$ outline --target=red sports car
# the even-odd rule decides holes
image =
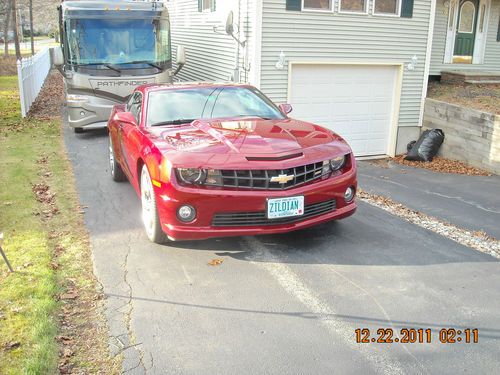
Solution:
[[[349,146],[340,136],[320,126],[286,117],[292,106],[285,104],[277,106],[257,89],[249,85],[198,84],[149,85],[141,86],[135,90],[126,104],[115,106],[109,119],[109,155],[111,175],[115,181],[129,180],[141,199],[143,220],[148,238],[157,243],[172,240],[203,239],[220,236],[233,236],[288,232],[352,215],[356,209],[354,198],[357,184],[355,159]]]

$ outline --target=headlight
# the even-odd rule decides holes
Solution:
[[[78,104],[80,103],[84,103],[88,101],[88,97],[86,96],[72,94],[68,94],[70,95],[67,95],[67,102],[70,103],[74,103]]]
[[[190,168],[178,168],[177,170],[177,174],[180,180],[185,183],[190,184],[202,184],[206,181],[207,174],[206,170],[202,169]]]
[[[330,166],[333,171],[336,171],[341,169],[345,164],[346,157],[345,158],[345,155],[331,159],[330,162]]]

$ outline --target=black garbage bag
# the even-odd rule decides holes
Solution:
[[[419,138],[415,143],[410,142],[407,147],[408,147],[408,153],[404,160],[420,161],[424,161],[428,162],[432,161],[434,157],[438,152],[440,147],[444,140],[444,132],[440,129],[431,129],[423,132]]]

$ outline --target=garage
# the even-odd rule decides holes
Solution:
[[[322,125],[334,131],[346,139],[350,144],[356,156],[392,155],[395,150],[396,124],[399,107],[400,86],[399,79],[400,65],[353,65],[292,63],[290,67],[288,101],[293,107],[292,117]]]

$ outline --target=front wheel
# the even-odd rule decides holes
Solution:
[[[112,141],[111,134],[109,134],[109,143],[108,141],[109,157],[110,171],[112,179],[117,182],[122,182],[126,180],[127,179],[125,174],[122,169],[119,163],[116,159],[114,153],[114,147]]]
[[[143,221],[148,238],[154,243],[161,244],[166,241],[166,236],[162,230],[157,208],[156,198],[148,169],[144,164],[141,172],[141,192],[142,214]]]

